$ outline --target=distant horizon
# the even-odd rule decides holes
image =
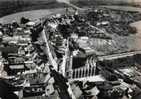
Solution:
[[[30,10],[43,9],[56,8],[60,7],[65,6],[64,4],[60,4],[55,1],[57,0],[0,0],[0,17],[10,14],[17,12]],[[76,5],[81,7],[82,6],[89,5],[87,6],[92,5],[103,4],[110,5],[114,5],[118,4],[125,5],[129,5],[127,4],[134,5],[132,4],[133,2],[131,1],[135,1],[136,3],[134,3],[135,5],[138,4],[136,5],[141,5],[141,3],[139,3],[137,2],[141,2],[141,0],[69,0],[72,1],[70,2]]]

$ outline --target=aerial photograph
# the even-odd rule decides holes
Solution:
[[[141,99],[141,0],[0,0],[0,99]]]

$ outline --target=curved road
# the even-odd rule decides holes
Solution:
[[[20,22],[21,17],[25,17],[30,19],[33,20],[39,19],[50,15],[59,13],[63,13],[66,11],[62,8],[58,8],[60,9],[45,9],[35,10],[27,11],[16,13],[2,17],[0,19],[0,23],[1,23],[5,24],[10,23],[14,20],[17,22]]]

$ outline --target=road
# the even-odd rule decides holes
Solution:
[[[58,69],[58,65],[55,59],[56,58],[54,58],[49,45],[48,39],[47,38],[49,37],[47,37],[45,29],[42,31],[42,37],[46,44],[46,49],[45,47],[46,53],[49,55],[47,55],[49,59],[50,64],[54,67],[55,71],[56,70]]]
[[[49,15],[57,13],[61,13],[65,12],[65,10],[61,8],[57,8],[59,9],[43,9],[37,10],[25,11],[17,13],[16,13],[2,17],[0,19],[0,23],[1,23],[5,24],[10,23],[14,20],[17,22],[20,22],[21,17],[25,17],[30,19],[33,20],[39,19],[45,17],[45,16],[49,16]]]

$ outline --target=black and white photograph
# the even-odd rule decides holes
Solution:
[[[141,0],[0,0],[0,99],[141,99]]]

